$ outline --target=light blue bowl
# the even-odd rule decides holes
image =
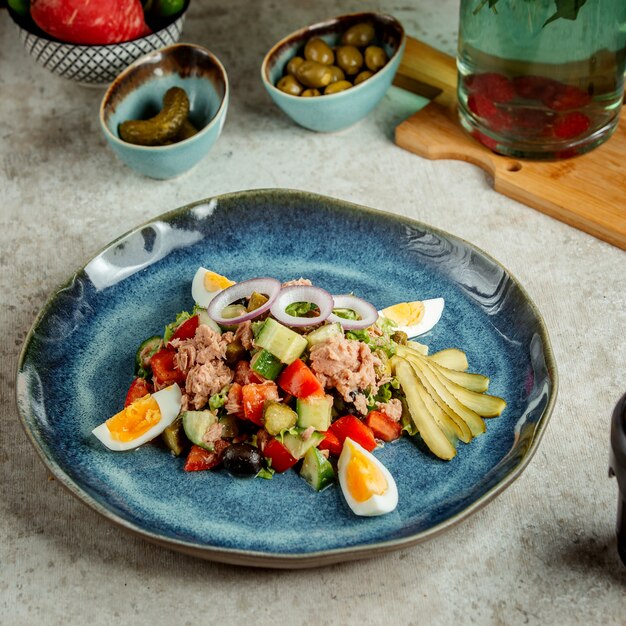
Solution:
[[[261,68],[263,84],[276,105],[299,125],[314,131],[331,132],[350,127],[365,117],[378,105],[390,86],[400,63],[406,42],[403,26],[393,17],[377,13],[356,13],[338,17],[300,29],[278,42],[266,55]],[[389,57],[389,62],[373,76],[359,85],[333,95],[306,98],[290,95],[278,89],[275,85],[283,75],[285,66],[292,57],[302,53],[306,41],[312,37],[319,37],[332,46],[338,44],[342,33],[353,25],[362,22],[372,22],[376,32],[376,43],[384,48]]]
[[[192,168],[204,158],[219,137],[225,120],[228,103],[229,89],[226,71],[218,59],[206,49],[193,44],[176,44],[151,53],[139,59],[120,74],[107,90],[100,107],[100,122],[105,136],[112,149],[125,164],[148,177],[159,179],[166,179],[178,176]],[[189,118],[200,131],[189,139],[166,146],[141,146],[128,143],[120,139],[118,132],[119,125],[126,120],[147,119],[155,115],[162,107],[163,96],[168,89],[175,86],[183,88],[189,97],[190,105]]]

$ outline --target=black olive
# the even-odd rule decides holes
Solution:
[[[223,455],[223,465],[226,470],[234,475],[245,476],[256,475],[264,466],[263,458],[259,450],[250,444],[242,443],[235,443],[226,448]]]

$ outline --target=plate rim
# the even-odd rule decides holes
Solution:
[[[195,201],[156,215],[112,240],[95,253],[65,281],[52,291],[33,322],[23,342],[17,364],[15,394],[18,416],[23,429],[42,462],[60,484],[81,502],[124,530],[162,547],[207,560],[235,565],[287,569],[318,567],[348,560],[372,558],[388,552],[413,546],[440,535],[484,507],[520,477],[536,453],[552,414],[558,394],[559,379],[555,357],[544,318],[527,291],[515,276],[503,264],[481,248],[463,238],[410,217],[372,208],[339,198],[291,188],[259,188],[225,193]],[[163,536],[145,529],[120,517],[101,504],[80,487],[46,452],[29,426],[26,408],[27,404],[22,375],[24,362],[35,331],[60,292],[75,282],[89,262],[131,235],[158,221],[165,221],[189,212],[196,206],[214,204],[218,208],[221,201],[231,201],[248,197],[273,196],[278,195],[317,202],[332,202],[336,208],[379,216],[413,226],[448,239],[455,240],[476,251],[506,272],[508,277],[520,291],[537,319],[547,373],[552,385],[545,408],[537,421],[532,440],[520,461],[509,473],[486,492],[454,515],[435,525],[417,533],[397,539],[380,541],[360,546],[351,546],[313,552],[295,553],[267,552],[207,545]]]

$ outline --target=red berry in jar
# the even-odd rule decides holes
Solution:
[[[477,93],[469,96],[467,102],[469,110],[476,115],[483,118],[488,119],[492,118],[498,114],[498,110],[493,102],[482,94]]]
[[[498,103],[506,103],[514,99],[516,94],[513,82],[503,75],[495,73],[485,73],[481,74],[476,74],[468,76],[465,83],[469,90],[481,94],[493,102]]]
[[[569,85],[560,85],[558,89],[554,92],[542,99],[543,103],[548,107],[556,111],[564,111],[568,110],[579,109],[589,104],[591,99],[589,94],[576,87]]]
[[[571,139],[587,131],[590,126],[590,118],[578,111],[574,111],[559,117],[554,121],[553,130],[555,136],[562,139]]]
[[[543,76],[527,75],[519,76],[513,79],[514,88],[520,98],[531,100],[543,100],[551,97],[556,92],[560,85],[557,81]]]

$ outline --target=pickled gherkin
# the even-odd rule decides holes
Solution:
[[[157,115],[147,120],[129,120],[120,124],[119,129],[120,138],[129,143],[147,146],[156,146],[161,145],[176,138],[189,114],[189,100],[185,91],[178,87],[172,87],[165,94],[163,100],[163,108]]]

